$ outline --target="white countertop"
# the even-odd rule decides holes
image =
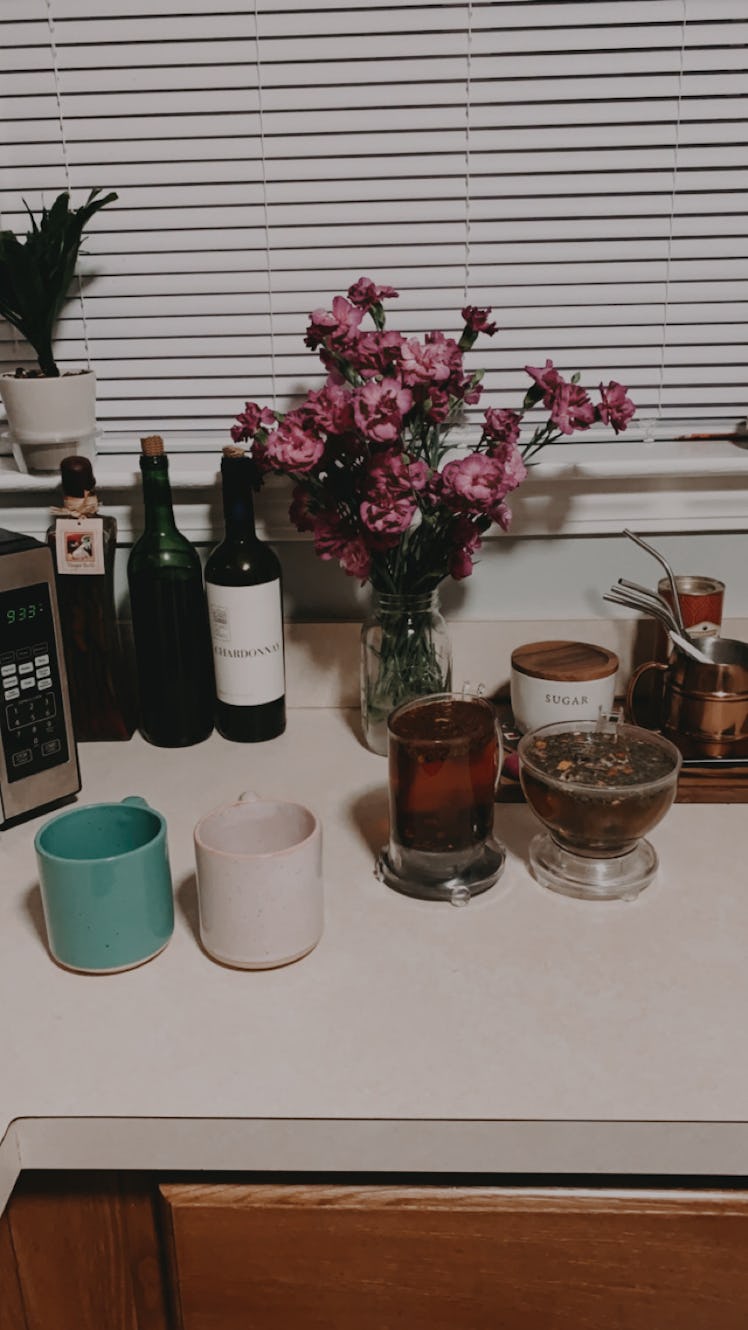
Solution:
[[[0,1208],[21,1167],[73,1168],[370,1170],[383,1171],[748,1173],[748,1066],[745,1031],[748,1002],[748,819],[745,806],[676,805],[651,836],[662,861],[656,882],[633,903],[586,903],[556,896],[533,882],[524,863],[527,843],[537,826],[526,807],[497,805],[495,829],[510,853],[499,885],[463,909],[414,901],[387,890],[373,876],[374,851],[386,837],[386,763],[361,747],[353,711],[291,710],[285,736],[264,746],[232,745],[215,736],[201,746],[176,752],[149,747],[137,736],[128,744],[82,745],[83,803],[140,793],[166,815],[177,906],[174,938],[158,959],[113,977],[75,975],[56,966],[47,953],[32,841],[41,818],[0,834]],[[318,949],[290,968],[240,973],[211,962],[197,943],[192,828],[201,814],[247,788],[308,803],[321,816],[325,839],[326,925]]]

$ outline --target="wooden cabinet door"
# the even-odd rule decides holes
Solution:
[[[17,1273],[7,1213],[0,1217],[0,1330],[27,1330],[20,1287]]]
[[[490,1330],[744,1330],[748,1324],[748,1193],[705,1191],[580,1191],[453,1187],[202,1184],[161,1186],[171,1248],[172,1278],[182,1330]]]
[[[11,1198],[0,1231],[0,1330],[164,1330],[168,1327],[160,1253],[154,1217],[153,1182],[135,1175],[24,1173]]]

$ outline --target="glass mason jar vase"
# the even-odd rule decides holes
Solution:
[[[434,591],[418,595],[374,592],[371,612],[363,624],[361,634],[361,707],[363,734],[369,749],[384,756],[387,752],[387,722],[390,712],[402,703],[427,694],[449,692],[451,688],[451,646],[445,621],[439,610],[439,592]]]

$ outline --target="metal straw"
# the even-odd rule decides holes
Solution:
[[[639,608],[650,609],[654,612],[659,609],[667,616],[669,626],[668,630],[671,634],[680,630],[673,608],[668,600],[659,593],[621,578],[618,583],[618,587],[623,587],[627,589],[626,594],[636,593],[641,603]],[[690,639],[690,634],[684,631],[683,635]]]
[[[687,655],[701,663],[710,663],[710,658],[689,639],[678,631],[674,619],[666,602],[663,606],[648,602],[644,596],[621,592],[615,587],[603,595],[603,599],[632,609],[640,610],[659,620],[667,630],[674,645]]]
[[[631,539],[658,561],[668,577],[673,598],[673,611],[679,632],[688,637],[682,615],[675,576],[669,563],[659,552],[640,537],[628,529],[624,529],[623,534]]]
[[[615,588],[611,588],[610,592],[603,595],[604,600],[643,612],[659,620],[669,633],[678,630],[672,615],[665,610],[646,601],[642,598],[620,592]]]

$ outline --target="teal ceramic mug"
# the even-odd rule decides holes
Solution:
[[[171,938],[174,920],[173,894],[168,855],[165,818],[138,796],[131,796],[118,803],[93,804],[66,811],[47,821],[36,834],[35,846],[50,953],[62,966],[89,973],[111,973],[135,967],[159,953]]]

